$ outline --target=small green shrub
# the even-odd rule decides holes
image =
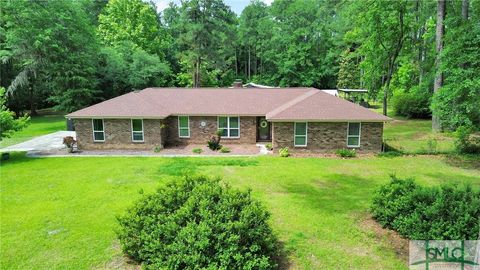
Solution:
[[[162,147],[160,146],[155,146],[153,150],[155,153],[159,153],[162,149]]]
[[[230,148],[223,146],[222,147],[220,150],[221,153],[230,153],[231,152]]]
[[[214,135],[208,142],[207,140],[207,144],[210,150],[216,151],[222,148],[222,146],[220,143],[221,139],[222,131],[221,129],[218,129],[215,134],[216,134],[216,138]]]
[[[278,242],[271,229],[268,222],[270,215],[262,205],[251,197],[250,191],[242,192],[221,183],[219,179],[213,180],[203,176],[185,178],[170,183],[158,189],[156,193],[149,195],[144,195],[133,207],[129,208],[126,214],[118,218],[120,226],[117,234],[124,252],[138,262],[142,262],[145,269],[274,269],[278,266],[274,260],[278,255]]]
[[[392,181],[388,184],[383,186],[375,193],[371,209],[373,217],[384,226],[395,230],[402,235],[411,239],[434,239],[438,240],[459,239],[477,239],[480,226],[480,191],[472,189],[470,185],[459,186],[445,185],[441,187],[423,187],[418,185],[411,179],[403,180],[392,177]]]
[[[427,142],[427,149],[428,153],[432,154],[436,154],[438,151],[437,152],[438,141],[434,138],[430,138]]]
[[[265,144],[266,149],[270,151],[273,150],[273,147],[271,143],[266,143],[268,144]]]
[[[288,157],[290,155],[289,150],[289,148],[288,147],[284,147],[284,148],[279,149],[279,156],[282,157]]]
[[[337,149],[336,152],[337,156],[345,158],[351,158],[356,157],[357,154],[355,149]]]
[[[456,149],[458,153],[463,154],[479,154],[480,152],[480,134],[476,133],[475,134],[475,129],[472,127],[468,127],[462,126],[457,129],[456,134],[457,140],[456,138],[455,145]]]
[[[204,151],[200,148],[195,148],[191,150],[193,151],[191,152],[198,154],[200,154]]]
[[[404,116],[408,118],[419,118],[424,119],[431,118],[430,101],[430,95],[427,93],[422,93],[418,91],[407,93],[400,93],[395,96],[393,103],[393,107],[395,114],[400,116]]]

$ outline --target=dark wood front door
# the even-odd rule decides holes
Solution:
[[[271,141],[271,123],[266,120],[265,117],[258,117],[257,120],[257,141]]]

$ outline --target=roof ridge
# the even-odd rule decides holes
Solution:
[[[268,119],[271,117],[273,117],[278,114],[285,110],[302,101],[311,96],[320,92],[322,92],[317,90],[312,89],[307,92],[285,103],[271,111],[266,114],[266,119]]]

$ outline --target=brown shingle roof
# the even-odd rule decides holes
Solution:
[[[316,120],[331,121],[348,120],[377,121],[387,121],[391,119],[344,100],[327,94],[313,88],[272,88],[268,89],[246,88],[198,88],[194,89],[176,88],[148,88],[141,91],[129,93],[80,110],[67,115],[70,118],[91,118],[95,117],[104,118],[164,118],[170,115],[236,115],[265,116],[271,121],[292,120]]]

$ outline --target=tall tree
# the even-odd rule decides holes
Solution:
[[[170,78],[170,70],[167,64],[159,59],[156,55],[148,53],[130,42],[125,41],[114,47],[105,47],[101,49],[98,68],[99,86],[103,91],[102,97],[108,99],[131,91],[135,89],[142,89],[148,87],[163,86],[167,85]]]
[[[91,104],[96,97],[94,71],[95,50],[96,41],[92,27],[84,9],[79,3],[62,0],[54,1],[31,2],[27,1],[2,1],[2,17],[5,21],[3,28],[5,39],[2,45],[1,59],[3,63],[11,63],[16,75],[9,84],[8,92],[23,91],[27,92],[28,100],[31,114],[34,115],[39,104],[44,103],[46,98],[52,105],[57,105],[59,109],[70,111]]]
[[[387,116],[387,105],[388,98],[391,93],[390,86],[393,77],[398,69],[398,65],[399,57],[404,47],[406,40],[410,37],[413,18],[411,10],[413,8],[413,4],[405,0],[391,2],[386,0],[372,0],[368,1],[361,1],[355,2],[350,14],[355,17],[355,26],[346,37],[352,38],[361,44],[359,48],[359,53],[364,57],[361,66],[365,71],[363,78],[367,86],[374,91],[380,87],[383,91],[383,114]]]
[[[259,70],[258,65],[258,51],[260,48],[260,44],[262,41],[260,34],[260,25],[265,18],[268,17],[268,13],[266,4],[258,0],[253,0],[244,9],[241,14],[239,19],[238,34],[239,43],[243,46],[243,48],[246,53],[245,69],[248,80],[251,80],[251,76],[256,74]]]
[[[444,45],[440,70],[444,76],[444,81],[442,87],[435,93],[432,104],[433,111],[440,121],[444,129],[454,130],[461,126],[473,127],[475,129],[480,129],[480,77],[477,75],[480,74],[480,42],[480,5],[471,5],[472,10],[467,20],[463,15],[461,2],[448,2],[449,17],[448,15],[444,24],[449,28],[444,37]]]
[[[443,48],[444,25],[445,13],[446,4],[445,6],[445,0],[438,0],[437,5],[436,28],[436,60],[435,64],[436,68],[436,75],[434,85],[434,94],[437,93],[442,86],[443,82],[443,73],[440,69],[441,65],[441,56]],[[432,129],[438,132],[441,128],[440,120],[438,116],[435,112],[432,115]]]
[[[164,50],[168,43],[167,33],[160,23],[160,20],[157,14],[154,6],[141,0],[110,0],[103,10],[99,17],[98,35],[103,43],[110,46],[114,46],[122,42],[127,41],[131,42],[140,48],[152,54],[157,54],[161,59],[165,58]]]
[[[183,49],[179,57],[181,63],[188,65],[183,69],[192,74],[192,86],[197,87],[202,86],[202,73],[209,72],[223,72],[231,66],[234,60],[234,48],[233,44],[235,35],[236,16],[226,4],[221,0],[188,0],[183,1],[179,9],[179,13],[180,17],[172,27],[178,32],[178,43]]]

